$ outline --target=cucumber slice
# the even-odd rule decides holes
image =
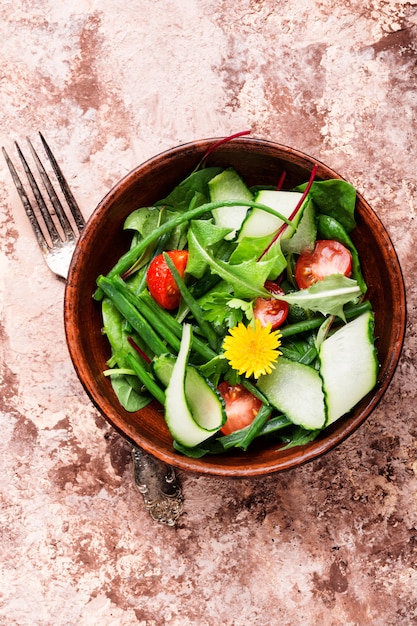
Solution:
[[[193,447],[207,439],[222,426],[226,418],[223,402],[218,394],[196,370],[187,364],[191,343],[192,333],[190,324],[184,324],[181,344],[177,359],[173,359],[172,369],[167,358],[159,357],[154,364],[155,372],[162,382],[168,381],[165,396],[165,420],[173,438],[186,447]]]
[[[322,383],[319,373],[311,367],[285,358],[280,356],[272,373],[261,377],[256,385],[268,399],[272,405],[287,416],[293,423],[310,430],[321,429],[325,423],[325,410]]]
[[[375,386],[379,367],[374,344],[374,317],[372,312],[367,312],[348,323],[323,341],[319,350],[320,372],[323,382],[327,417],[326,426],[331,424],[352,409]]]
[[[284,223],[280,217],[272,215],[261,209],[253,208],[244,221],[241,229],[239,233],[238,240],[240,240],[244,237],[261,237],[274,234]],[[267,190],[260,190],[255,197],[255,202],[266,205],[289,219],[300,200],[303,194],[299,192]],[[283,234],[284,238],[293,235],[294,229],[288,228]],[[293,223],[297,224],[303,211],[300,209]]]
[[[221,396],[208,380],[202,376],[194,366],[189,364],[186,366],[185,379],[185,394],[187,403],[195,421],[204,428],[211,431],[219,429],[219,420],[221,426],[226,420],[226,414],[224,408],[224,404]],[[166,388],[168,386],[176,361],[175,357],[169,354],[163,354],[155,359],[153,363],[153,369],[156,375]]]
[[[232,168],[227,168],[209,181],[208,185],[210,196],[210,201],[215,202],[235,200],[253,201],[253,195],[236,171]],[[212,211],[213,216],[217,225],[232,229],[225,239],[229,240],[233,239],[240,228],[246,216],[249,207],[236,205],[237,206],[220,207]]]
[[[312,201],[308,199],[304,206],[302,208],[302,215],[297,225],[297,229],[291,237],[286,237],[284,232],[281,241],[281,249],[284,255],[287,256],[292,253],[299,254],[306,249],[313,249],[317,236],[317,232],[316,217],[314,207]],[[288,228],[288,235],[294,229]]]

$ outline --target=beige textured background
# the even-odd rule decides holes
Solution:
[[[128,447],[93,409],[76,378],[66,349],[62,317],[63,286],[44,265],[4,163],[0,163],[0,624],[24,626],[192,626],[408,626],[417,623],[416,297],[416,117],[417,3],[391,0],[157,0],[1,1],[0,6],[0,140],[12,154],[14,141],[43,132],[58,157],[86,218],[117,179],[153,154],[192,139],[227,135],[250,127],[252,135],[291,145],[325,162],[357,186],[387,227],[402,263],[408,294],[408,331],[400,366],[382,403],[358,432],[329,455],[291,472],[253,480],[225,480],[181,474],[186,508],[175,529],[153,523],[131,479]]]

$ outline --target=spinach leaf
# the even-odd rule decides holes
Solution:
[[[209,439],[198,446],[191,448],[184,446],[174,439],[173,444],[174,449],[188,457],[193,458],[200,458],[207,454],[219,454],[225,452],[225,450],[217,440],[213,439]]]
[[[169,195],[156,203],[156,206],[168,206],[173,208],[177,211],[182,211],[188,209],[195,196],[195,201],[194,206],[199,206],[209,201],[209,194],[207,185],[210,179],[222,171],[222,168],[216,167],[209,167],[194,172],[175,187]]]
[[[352,231],[356,225],[354,215],[356,200],[356,189],[346,181],[335,179],[330,180],[313,182],[309,194],[312,200],[317,214],[324,214],[332,216],[340,222],[348,232]],[[294,188],[298,191],[304,191],[307,185],[307,183]]]
[[[280,448],[280,450],[286,450],[293,447],[300,446],[304,445],[316,439],[319,434],[320,434],[321,430],[309,430],[305,429],[300,426],[293,429],[291,433],[287,436],[282,437],[282,441],[287,444],[285,446]]]
[[[137,335],[128,331],[124,317],[123,317],[109,298],[105,297],[102,302],[103,332],[106,335],[112,350],[112,356],[108,364],[112,366],[116,365],[120,368],[126,368],[130,369],[126,358],[127,354],[132,354],[137,358],[137,353],[127,340],[129,334],[133,335],[136,343],[147,350]],[[111,376],[111,382],[114,390],[119,400],[124,408],[129,411],[136,411],[145,406],[149,403],[150,399],[149,395],[142,392],[142,385],[136,376],[124,374],[116,374]]]
[[[150,396],[138,392],[134,387],[138,380],[135,376],[115,374],[111,376],[111,383],[114,391],[119,401],[125,410],[132,412],[138,411],[148,404],[151,400]]]
[[[123,226],[123,230],[133,230],[138,232],[143,238],[159,226],[161,219],[161,209],[154,207],[141,207],[131,212],[126,219]]]
[[[170,221],[176,217],[176,211],[168,209],[165,207],[142,207],[129,214],[124,223],[123,230],[134,230],[135,234],[132,240],[132,246],[136,245],[142,239],[153,233],[160,225]],[[148,261],[153,253],[157,254],[163,249],[172,249],[183,248],[186,242],[186,233],[189,225],[186,222],[173,228],[170,233],[166,233],[159,242],[155,241],[145,250],[139,262],[136,263],[134,267],[136,269]]]

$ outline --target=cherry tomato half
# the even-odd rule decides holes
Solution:
[[[337,241],[333,240],[317,240],[313,251],[306,251],[301,253],[297,260],[295,267],[295,277],[297,284],[300,289],[304,289],[332,274],[342,274],[348,277],[351,275],[352,263],[352,257],[350,252],[344,245]]]
[[[254,317],[259,320],[263,327],[270,323],[273,330],[278,327],[284,322],[287,317],[289,309],[288,303],[272,298],[262,298],[260,297],[256,299],[254,307]],[[264,287],[273,294],[279,294],[284,295],[284,291],[275,283],[271,281],[266,281]]]
[[[218,390],[224,400],[227,419],[226,423],[221,428],[222,433],[226,435],[250,425],[256,416],[263,403],[248,390],[240,384],[235,385],[231,385],[227,382],[223,382],[218,386]]]
[[[150,293],[154,299],[162,308],[171,310],[179,306],[181,296],[175,281],[165,261],[163,253],[155,257],[150,264],[147,273],[146,282]],[[172,250],[167,253],[177,269],[181,277],[184,277],[186,267],[188,259],[188,251],[184,250]]]

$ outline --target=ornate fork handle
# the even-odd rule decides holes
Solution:
[[[173,467],[165,464],[146,453],[140,448],[133,446],[132,451],[133,469],[134,481],[139,491],[143,496],[145,506],[152,518],[157,522],[173,526],[182,512],[183,506],[183,499],[181,489]]]
[[[45,198],[18,144],[15,145],[42,218],[43,224],[49,234],[50,242],[44,237],[42,226],[37,217],[19,176],[12,162],[4,148],[2,150],[23,206],[29,219],[41,251],[48,266],[55,275],[66,280],[71,259],[78,237],[84,225],[84,219],[59,165],[43,136],[39,133],[44,148],[65,198],[70,213],[77,227],[72,226],[47,173],[39,157],[28,138],[28,143],[38,172],[48,195]],[[143,496],[146,508],[154,520],[163,524],[174,525],[182,510],[182,494],[174,469],[136,447],[132,447],[132,453],[134,480]],[[54,211],[58,217],[65,237],[61,237],[50,214]],[[52,203],[53,211],[47,206]]]

